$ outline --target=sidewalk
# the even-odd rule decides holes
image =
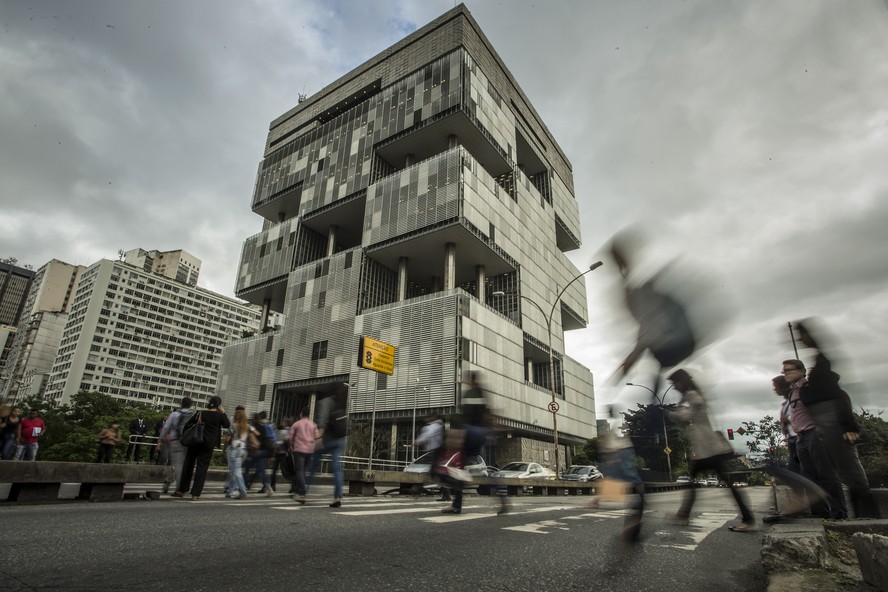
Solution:
[[[779,592],[797,590],[829,592],[843,590],[888,590],[888,519],[852,519],[835,521],[812,518],[794,518],[783,522],[764,527],[762,545],[762,562],[768,577],[768,591]],[[879,501],[883,517],[888,513],[888,489],[873,490]],[[779,493],[775,496],[778,502],[786,497]]]

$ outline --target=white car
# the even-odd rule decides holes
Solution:
[[[681,475],[676,479],[676,483],[684,484],[688,484],[691,483],[691,478],[687,475]]]
[[[532,478],[555,479],[555,473],[539,464],[531,462],[511,462],[502,467],[492,475],[492,477],[515,478]]]

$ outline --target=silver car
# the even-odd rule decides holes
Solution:
[[[512,462],[505,465],[492,475],[492,477],[515,478],[532,478],[555,479],[554,472],[537,463],[529,462]]]
[[[588,482],[603,478],[603,474],[594,465],[573,465],[562,476],[562,480],[571,481]]]

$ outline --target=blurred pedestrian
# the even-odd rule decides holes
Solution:
[[[163,454],[161,445],[160,444],[160,435],[164,425],[169,415],[165,415],[154,424],[152,434],[155,439],[152,446],[150,448],[149,459],[151,463],[155,463],[162,466],[166,466],[169,462],[168,454]]]
[[[328,507],[335,508],[341,507],[344,484],[344,477],[341,458],[344,452],[348,425],[348,393],[346,384],[337,384],[334,388],[333,394],[319,400],[317,406],[316,418],[319,434],[319,438],[311,462],[307,478],[307,487],[311,487],[314,477],[319,469],[322,455],[331,454],[331,468],[334,479],[334,500]]]
[[[181,399],[181,405],[180,409],[170,414],[161,432],[158,444],[161,451],[166,450],[170,464],[174,467],[175,480],[174,484],[175,488],[181,480],[182,468],[184,464],[186,449],[181,443],[182,426],[193,416],[194,412],[192,408],[193,400],[186,396]],[[163,494],[168,491],[169,483],[165,482],[163,486]]]
[[[299,418],[291,427],[288,433],[288,443],[291,451],[294,467],[293,485],[294,493],[293,500],[301,504],[305,504],[306,488],[306,468],[310,462],[320,435],[317,425],[309,418],[309,408],[305,407],[300,410]]]
[[[666,409],[667,414],[672,418],[690,422],[688,432],[693,458],[690,467],[690,474],[692,482],[700,472],[715,470],[721,480],[728,484],[741,515],[742,523],[728,528],[734,532],[757,532],[756,521],[746,502],[742,493],[736,488],[727,473],[729,468],[727,464],[735,455],[731,445],[720,431],[714,431],[710,420],[708,406],[704,397],[688,373],[681,368],[672,373],[668,378],[683,396],[676,409]],[[686,492],[681,508],[672,518],[680,522],[687,523],[696,497],[696,487],[691,487]]]
[[[15,456],[17,442],[20,437],[21,417],[21,408],[13,406],[0,423],[0,459],[5,460],[13,460]]]
[[[109,427],[102,430],[97,437],[98,447],[96,463],[111,463],[116,446],[120,443],[121,439],[120,428],[120,422],[115,420],[110,423]]]
[[[275,440],[274,461],[271,472],[270,479],[270,484],[272,491],[276,491],[277,487],[277,474],[280,469],[283,477],[286,479],[292,467],[288,442],[288,436],[290,428],[294,422],[293,418],[288,417],[283,419],[278,423],[275,435]],[[291,485],[291,493],[293,493]]]
[[[621,437],[615,430],[606,430],[599,440],[603,457],[602,472],[606,477],[596,490],[606,488],[610,483],[611,489],[620,490],[618,496],[622,504],[626,501],[627,495],[631,495],[621,536],[621,543],[633,545],[640,541],[644,504],[644,484],[636,467],[635,460],[635,452],[631,440],[624,432]],[[613,420],[615,416],[614,406],[609,406],[608,417]],[[597,508],[600,496],[598,494],[591,505]]]
[[[190,486],[191,500],[196,502],[202,493],[214,449],[220,445],[222,430],[230,427],[230,420],[224,412],[221,398],[213,395],[209,400],[207,409],[199,412],[200,418],[196,420],[204,423],[204,435],[203,440],[187,447],[180,480],[177,485],[177,491],[171,494],[175,497],[184,497]]]
[[[275,449],[276,435],[274,426],[268,422],[268,415],[266,411],[256,412],[250,428],[254,436],[259,442],[259,446],[250,457],[250,471],[245,478],[248,491],[258,475],[261,485],[260,492],[270,497],[274,494],[267,471],[268,460],[273,456]]]
[[[791,406],[790,401],[791,389],[789,384],[783,375],[778,375],[772,379],[772,388],[777,395],[783,398],[780,409],[779,416],[779,421],[782,433],[787,446],[788,453],[787,464],[787,469],[793,472],[801,474],[801,467],[798,459],[797,444],[796,446],[798,436],[792,427],[790,419]]]
[[[38,441],[45,433],[46,427],[43,421],[39,416],[39,411],[36,409],[31,409],[27,417],[22,419],[19,431],[18,442],[18,448],[16,454],[16,460],[36,461],[39,446]]]
[[[229,438],[226,449],[226,453],[228,465],[228,484],[226,496],[237,499],[244,499],[247,495],[242,469],[243,462],[247,455],[247,443],[250,430],[247,414],[242,408],[235,411],[232,423],[229,429]]]
[[[814,319],[806,319],[795,324],[796,333],[804,346],[816,350],[815,365],[808,371],[807,382],[800,389],[799,398],[808,410],[835,468],[839,479],[848,487],[855,518],[880,518],[879,507],[870,489],[867,477],[859,459],[856,445],[860,437],[860,432],[848,394],[839,385],[840,376],[832,369],[832,362],[826,353],[828,347],[835,344],[829,343],[829,336],[819,322]]]

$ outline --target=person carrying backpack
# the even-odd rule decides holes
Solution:
[[[260,492],[271,498],[274,493],[267,472],[268,459],[274,454],[276,437],[274,426],[268,422],[268,415],[266,411],[261,411],[254,416],[254,420],[250,427],[252,432],[260,443],[259,449],[254,452],[251,458],[251,468],[253,473],[246,481],[250,487],[258,474],[262,485]]]
[[[331,454],[331,467],[334,477],[334,501],[328,505],[332,508],[340,508],[343,493],[344,479],[341,458],[344,453],[348,419],[347,410],[347,401],[348,393],[346,384],[337,384],[332,395],[319,400],[317,406],[317,421],[319,436],[307,480],[307,486],[310,487],[319,468],[322,454]]]
[[[170,414],[159,435],[158,446],[159,451],[165,450],[170,463],[174,468],[176,486],[180,481],[186,453],[186,449],[180,442],[182,427],[192,416],[195,412],[192,408],[193,402],[191,397],[182,397],[180,409]],[[167,494],[169,487],[169,482],[164,482],[162,492]]]

